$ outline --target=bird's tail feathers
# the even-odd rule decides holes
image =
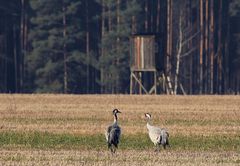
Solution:
[[[163,130],[162,130],[160,138],[160,142],[163,146],[164,145],[168,144],[168,139],[169,135],[167,131]]]

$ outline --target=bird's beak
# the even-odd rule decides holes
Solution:
[[[118,113],[123,113],[119,111],[118,111]]]

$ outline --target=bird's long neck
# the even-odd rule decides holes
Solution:
[[[114,115],[114,123],[117,123],[118,118],[116,112]]]
[[[150,119],[148,117],[147,122],[147,128],[151,127],[152,125],[150,123]]]

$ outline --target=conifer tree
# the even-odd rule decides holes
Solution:
[[[31,77],[34,81],[34,90],[37,92],[63,92],[65,93],[73,91],[76,87],[70,85],[76,82],[76,75],[80,76],[84,74],[81,69],[85,62],[85,55],[80,51],[78,43],[80,43],[82,34],[81,27],[81,20],[77,15],[79,11],[80,1],[78,0],[31,0],[30,2],[31,6],[35,13],[35,16],[31,20],[33,27],[29,35],[32,45],[32,50],[29,56],[27,57],[28,69],[30,71]]]
[[[113,0],[104,0],[98,1],[102,8],[102,17],[104,25],[102,31],[105,30],[101,37],[101,44],[102,54],[100,58],[100,62],[101,74],[102,78],[101,81],[101,85],[103,89],[102,93],[124,93],[128,91],[129,87],[127,87],[129,80],[129,40],[131,33],[131,20],[132,16],[137,14],[140,10],[140,6],[138,4],[136,0],[124,0],[119,1]]]

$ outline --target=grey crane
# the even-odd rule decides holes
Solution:
[[[149,136],[151,140],[154,144],[156,147],[156,151],[159,151],[160,149],[160,145],[162,145],[165,150],[167,145],[168,146],[170,147],[169,142],[169,134],[166,129],[161,128],[154,126],[150,125],[151,115],[152,114],[146,113],[145,112],[145,116],[147,119],[147,127],[149,134]]]
[[[112,151],[110,152],[115,153],[117,148],[118,148],[118,144],[120,140],[121,133],[121,129],[118,125],[118,119],[117,114],[120,113],[121,113],[118,109],[114,109],[113,111],[114,121],[112,125],[108,126],[106,131],[105,134],[106,139],[108,146],[108,148]]]

